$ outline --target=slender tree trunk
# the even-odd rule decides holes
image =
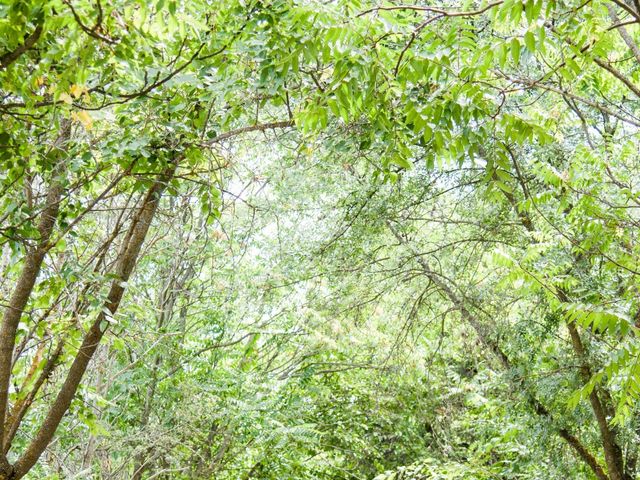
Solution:
[[[176,257],[170,268],[166,270],[161,276],[163,280],[158,293],[156,329],[159,333],[170,324],[172,320],[176,303],[187,282],[191,279],[196,271],[189,265],[181,271],[181,265],[184,260],[183,255]],[[150,383],[147,387],[142,411],[139,424],[142,431],[148,425],[153,409],[155,395],[159,381],[159,371],[163,361],[163,356],[158,352],[154,356]],[[145,449],[136,456],[132,480],[141,480],[144,473],[150,466],[148,459],[149,449]],[[186,314],[186,310],[180,312]]]
[[[58,343],[55,350],[47,360],[47,362],[28,394],[20,401],[16,402],[12,409],[10,414],[7,419],[6,431],[3,448],[5,455],[8,451],[12,441],[26,413],[33,402],[38,392],[44,383],[51,375],[63,351],[65,340],[61,339]]]
[[[598,426],[609,477],[613,480],[632,480],[630,475],[625,471],[622,451],[617,441],[616,431],[608,425],[607,412],[613,410],[610,394],[606,389],[602,388],[602,399],[597,388],[593,388],[589,396],[590,404]],[[586,384],[591,378],[592,374],[587,354],[579,332],[574,322],[568,322],[567,327],[570,335],[572,348],[580,363],[580,370],[582,379]],[[521,212],[518,208],[516,200],[513,194],[502,191],[518,216],[525,229],[531,233],[535,230],[533,221],[526,212]],[[520,185],[525,196],[529,196],[526,185],[521,175],[515,155],[510,152]],[[561,288],[557,291],[561,302],[569,303],[570,299],[568,292]],[[569,206],[569,211],[573,208]],[[575,258],[576,263],[579,258]]]
[[[489,333],[482,323],[478,321],[467,307],[464,302],[438,274],[432,270],[423,257],[412,250],[426,277],[437,286],[460,313],[465,322],[473,328],[481,342],[493,352],[505,369],[510,370],[512,366],[507,356],[496,342],[492,340]],[[561,438],[575,451],[577,455],[591,470],[599,480],[614,480],[604,470],[598,461],[577,437],[569,432],[566,428],[557,426],[553,417],[546,407],[529,390],[525,389],[526,397],[536,413],[551,420],[557,435]],[[388,227],[401,244],[408,246],[407,240],[395,229],[391,223],[387,222]]]
[[[143,408],[139,425],[142,432],[147,427],[150,418],[158,380],[158,369],[161,362],[161,358],[159,354],[156,354],[154,360],[152,370],[152,377],[146,391]],[[149,465],[147,457],[148,448],[145,448],[136,456],[132,480],[141,480],[144,472],[148,469]]]
[[[134,268],[151,223],[156,213],[160,199],[168,181],[172,178],[177,166],[177,160],[152,185],[135,215],[128,233],[123,243],[118,259],[116,270],[116,278],[113,282],[103,308],[88,331],[72,364],[65,380],[57,396],[37,433],[23,454],[14,466],[13,479],[20,479],[29,472],[52,439],[57,428],[72,402],[86,369],[121,302],[125,289],[125,283],[129,278]]]
[[[108,369],[109,361],[109,351],[106,345],[104,345],[98,349],[96,361],[100,366],[96,373],[94,384],[95,389],[97,394],[104,397],[109,390],[109,386],[108,382],[105,382],[105,373]],[[90,431],[82,461],[80,471],[91,471],[92,463],[98,447],[98,436]],[[98,413],[98,422],[101,418],[101,413]]]
[[[37,228],[39,235],[38,243],[34,248],[28,247],[22,270],[4,313],[0,327],[0,440],[4,443],[5,432],[4,428],[8,405],[9,387],[12,369],[13,357],[17,329],[25,307],[31,295],[42,266],[44,258],[51,246],[49,241],[57,220],[59,206],[64,190],[64,178],[66,171],[66,162],[63,152],[52,174],[51,182],[46,196],[44,208],[40,216]],[[62,131],[55,143],[53,148],[61,149],[70,136],[70,122],[65,122],[62,127]],[[0,479],[9,475],[12,470],[3,451],[0,455]]]
[[[632,480],[630,475],[625,474],[622,452],[617,441],[617,435],[615,430],[609,426],[605,409],[598,394],[597,388],[594,388],[589,395],[589,399],[600,433],[609,474],[611,480]],[[582,379],[586,383],[591,379],[592,373],[587,360],[584,346],[581,338],[576,326],[572,321],[567,324],[574,350],[581,364],[580,368]]]

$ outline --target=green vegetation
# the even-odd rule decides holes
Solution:
[[[150,479],[285,480],[569,479],[632,480],[640,477],[640,4],[637,0],[478,0],[454,1],[302,0],[2,0],[0,10],[0,479]]]

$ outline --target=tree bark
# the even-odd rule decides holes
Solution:
[[[58,343],[55,349],[48,359],[42,371],[29,392],[23,399],[16,402],[11,409],[5,423],[5,430],[6,432],[3,445],[3,450],[6,455],[25,415],[30,407],[33,403],[37,394],[44,384],[51,376],[54,370],[57,366],[64,350],[66,339],[66,335],[58,339]],[[93,286],[94,288],[98,283],[94,281],[85,285],[78,294],[72,316],[72,323],[76,325],[80,316],[84,313],[89,304],[85,299]],[[118,220],[112,232],[107,239],[97,251],[102,252],[95,261],[94,273],[99,273],[101,264],[107,252],[108,248],[118,235],[121,227]],[[20,346],[14,354],[13,364],[16,362],[21,350]],[[24,349],[26,342],[21,348]]]
[[[7,418],[5,429],[5,436],[3,446],[3,453],[7,453],[22,421],[26,413],[33,402],[38,392],[44,383],[51,375],[63,351],[65,340],[61,338],[54,351],[48,359],[44,367],[28,394],[20,401],[16,402]]]
[[[8,407],[9,388],[17,329],[25,307],[31,295],[42,266],[44,258],[51,246],[49,241],[57,220],[60,202],[64,189],[64,178],[66,171],[66,161],[61,157],[53,171],[50,186],[46,196],[44,208],[40,216],[37,227],[39,237],[37,245],[33,248],[28,247],[22,270],[4,313],[0,330],[0,439],[3,443],[5,434],[4,429],[6,414]],[[54,144],[54,148],[60,148],[69,138],[71,126],[69,122],[63,122],[62,131]],[[0,453],[0,472],[7,472],[9,465],[4,453]]]
[[[43,31],[43,21],[39,19],[34,30],[31,34],[25,36],[22,44],[15,49],[0,56],[0,71],[1,71],[7,68],[35,45],[39,39]]]
[[[134,268],[151,223],[156,213],[160,199],[168,181],[173,177],[177,164],[176,160],[152,185],[146,195],[133,220],[118,257],[116,272],[116,278],[113,282],[102,310],[89,329],[69,370],[66,379],[35,437],[14,466],[12,479],[21,479],[33,467],[52,439],[57,428],[72,402],[86,369],[121,302],[125,289],[124,283],[128,280]]]

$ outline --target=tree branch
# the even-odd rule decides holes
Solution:
[[[48,190],[45,202],[45,206],[41,214],[37,228],[39,233],[38,243],[36,247],[27,252],[20,276],[17,281],[4,314],[0,328],[0,441],[4,440],[4,430],[5,418],[8,405],[9,389],[16,333],[25,307],[30,297],[41,269],[44,258],[50,247],[49,241],[57,219],[60,201],[64,190],[64,175],[66,171],[66,159],[60,158],[53,172],[50,186]],[[64,143],[70,135],[70,122],[64,122],[61,133],[55,143],[54,148]],[[0,458],[0,464],[6,462],[6,458],[2,452]]]
[[[125,290],[125,283],[129,278],[136,264],[141,249],[167,183],[174,175],[179,159],[175,159],[163,174],[152,185],[146,195],[133,220],[119,255],[115,274],[116,278],[113,282],[106,300],[101,311],[86,334],[64,382],[56,398],[37,433],[23,454],[15,464],[13,476],[17,480],[21,478],[33,467],[52,439],[59,424],[71,404],[90,361],[120,304]]]
[[[37,25],[33,32],[25,37],[22,45],[18,46],[15,50],[6,53],[0,56],[0,71],[5,69],[14,62],[22,55],[33,47],[39,39],[43,31],[43,22],[41,21],[37,23]]]

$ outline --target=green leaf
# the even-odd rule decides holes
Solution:
[[[536,51],[536,39],[534,33],[530,31],[527,31],[524,36],[524,39],[525,45],[530,52],[533,53]]]
[[[513,38],[510,43],[510,47],[511,55],[512,59],[515,64],[519,64],[520,58],[521,46],[518,38]]]
[[[391,161],[393,163],[407,170],[412,168],[412,163],[408,160],[405,158],[401,156],[394,156]]]

